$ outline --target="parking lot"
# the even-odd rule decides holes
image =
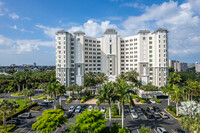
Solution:
[[[169,133],[173,133],[173,130],[180,127],[177,120],[169,115],[170,114],[166,114],[170,117],[168,119],[164,119],[160,118],[158,119],[152,118],[154,119],[148,119],[146,115],[140,110],[142,109],[146,109],[147,107],[151,107],[155,106],[159,108],[162,112],[167,106],[167,100],[160,100],[163,102],[159,104],[154,103],[156,104],[137,104],[134,107],[135,110],[138,115],[138,118],[133,118],[130,112],[129,106],[127,104],[125,107],[125,117],[124,126],[129,128],[130,129],[132,133],[137,133],[137,130],[140,128],[141,124],[145,124],[145,126],[150,127],[152,133],[157,133],[155,130],[156,127],[164,127]],[[35,133],[36,131],[31,130],[32,124],[37,121],[36,120],[37,117],[42,115],[42,111],[38,111],[40,112],[32,112],[33,118],[24,120],[25,123],[21,125],[17,126],[17,127],[14,131],[14,132],[18,132]],[[94,104],[81,104],[80,101],[74,101],[71,103],[67,104],[66,105],[65,100],[63,100],[62,103],[63,108],[66,110],[66,114],[67,113],[70,107],[71,106],[72,106],[76,107],[80,105],[82,107],[87,108],[90,106],[97,106]],[[76,119],[76,115],[80,115],[82,113],[76,113],[74,112],[72,117],[69,118],[68,123],[74,122]],[[113,122],[115,121],[121,123],[121,119],[119,118],[113,118],[112,121]],[[59,133],[63,130],[60,128],[56,128],[58,129],[54,132],[57,133]],[[42,107],[45,109],[53,108],[53,107],[52,103],[51,105],[47,107]],[[103,107],[107,108],[109,106],[106,104],[104,104],[99,106],[101,107],[99,108]],[[40,99],[38,102],[42,102]],[[108,122],[106,124],[108,127]],[[67,127],[67,125],[64,126]]]

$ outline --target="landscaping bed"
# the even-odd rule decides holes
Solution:
[[[0,132],[2,133],[6,132],[5,133],[9,132],[10,131],[16,127],[16,125],[14,124],[10,125],[12,124],[7,124],[7,132],[5,130],[3,125],[0,125]]]
[[[121,118],[121,114],[119,114],[119,108],[118,110],[117,106],[118,105],[112,104],[111,109],[111,117],[114,118]],[[109,118],[109,108],[107,108],[106,111],[106,118]]]
[[[177,116],[176,113],[176,108],[173,106],[169,105],[166,109],[166,111],[176,118],[180,118],[182,116],[180,115]]]

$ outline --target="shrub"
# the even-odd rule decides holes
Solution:
[[[145,103],[146,101],[142,99],[143,100],[140,100],[141,103]]]
[[[2,133],[6,133],[10,131],[16,127],[16,125],[14,123],[13,125],[9,124],[7,126],[7,130],[6,132],[3,125],[0,125],[0,132]]]
[[[82,99],[81,100],[80,102],[83,103],[86,101]]]
[[[21,93],[15,93],[11,94],[11,96],[23,96],[23,94]]]
[[[42,96],[41,98],[42,100],[47,99],[47,96]]]
[[[112,113],[110,114],[114,115],[112,116],[119,115],[118,113],[118,109],[116,105],[114,104],[112,104],[111,107],[111,111]]]
[[[154,101],[157,103],[161,103],[161,101],[159,99],[155,98],[154,97]]]
[[[48,100],[54,100],[54,98],[49,97]]]
[[[61,105],[57,105],[56,108],[56,109],[60,109],[64,110],[64,109]]]
[[[72,101],[69,97],[68,100],[67,99],[66,103],[71,103]]]
[[[132,99],[140,98],[138,97],[140,96],[136,95],[131,96],[134,98]]]
[[[42,110],[42,107],[38,106],[34,106],[36,107],[32,107],[31,110],[35,111],[39,111]]]
[[[118,133],[130,133],[130,130],[126,127],[124,128],[120,128],[118,131]]]
[[[175,114],[176,114],[176,108],[174,106],[170,105],[167,107],[167,108]]]
[[[177,116],[174,112],[170,111],[167,107],[166,111],[167,111],[176,118],[180,118],[182,116],[180,115]],[[170,105],[169,104],[169,106],[170,106]]]

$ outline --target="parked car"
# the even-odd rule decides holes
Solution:
[[[179,128],[178,128],[174,130],[175,132],[176,133],[185,133],[185,131]]]
[[[138,118],[138,114],[136,112],[132,112],[131,115],[134,119],[137,119]]]
[[[75,110],[76,113],[79,113],[81,110],[81,106],[77,106]]]
[[[144,113],[147,118],[149,119],[153,119],[153,115],[149,112],[147,111]]]
[[[154,104],[156,103],[155,100],[151,99],[150,98],[150,102]]]
[[[148,98],[148,100],[146,100],[146,103],[151,104],[151,102]]]
[[[99,108],[100,107],[96,106],[95,105],[94,110],[99,110]]]
[[[146,110],[142,108],[141,109],[141,110],[144,114],[146,111]]]
[[[153,107],[154,111],[156,112],[160,112],[161,111],[158,107],[154,106]]]
[[[101,107],[101,110],[99,110],[103,113],[107,112],[106,111],[105,107]]]
[[[31,118],[32,116],[33,115],[29,112],[28,112],[18,115],[18,118],[25,119]]]
[[[160,117],[159,113],[155,112],[154,111],[153,115],[155,119],[159,119]]]
[[[81,110],[82,113],[85,109],[85,107],[82,107]]]
[[[88,111],[91,111],[93,108],[91,105],[88,107]]]
[[[165,119],[168,119],[169,118],[167,114],[164,112],[160,112],[160,116]]]
[[[136,112],[135,111],[135,110],[132,106],[130,109],[130,113]]]
[[[21,120],[19,119],[13,119],[11,120],[10,120],[5,123],[10,124],[20,125],[21,124]]]
[[[158,133],[169,133],[162,127],[158,127],[155,129],[157,132]]]
[[[40,106],[48,106],[48,102],[43,102],[41,103],[37,104]]]
[[[147,107],[147,111],[151,112],[152,114],[154,111],[153,107]]]
[[[136,102],[140,102],[141,101],[137,98],[136,97]]]
[[[47,99],[42,102],[49,103],[53,103],[53,101],[48,99]]]
[[[68,111],[73,113],[75,109],[75,107],[73,106],[71,106]]]
[[[71,112],[69,112],[65,114],[66,119],[67,118],[69,118],[73,117],[73,113]]]

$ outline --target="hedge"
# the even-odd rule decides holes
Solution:
[[[18,111],[14,113],[12,117],[17,117],[18,115],[23,113],[27,111],[28,110],[28,106],[24,106],[21,110],[18,110]],[[29,105],[29,109],[37,105],[39,103],[35,102]],[[9,116],[8,115],[7,120],[10,120],[11,118],[11,116]]]
[[[38,106],[34,106],[36,107],[32,107],[31,110],[35,111],[39,111],[42,110],[42,107]]]
[[[0,125],[0,131],[1,133],[5,133],[9,132],[17,126],[15,124],[11,125],[12,124],[7,124],[7,130],[6,132],[3,125]]]
[[[67,98],[69,99],[65,102],[67,103],[71,103],[72,102],[71,98]]]
[[[159,99],[155,98],[154,97],[154,101],[157,103],[161,103],[161,101]]]
[[[176,118],[180,118],[181,116],[182,115],[178,115],[178,116],[167,108],[166,107],[166,111],[167,111],[173,116]]]
[[[175,114],[176,114],[176,108],[174,106],[170,105],[167,107],[167,108]]]
[[[145,103],[147,101],[145,100],[140,100],[141,103]]]
[[[82,99],[81,100],[80,102],[83,103],[86,101]]]
[[[11,94],[11,96],[23,96],[23,94],[21,93],[15,93]]]

